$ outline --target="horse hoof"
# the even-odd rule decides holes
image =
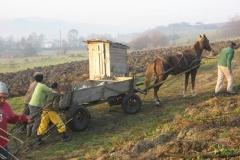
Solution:
[[[192,94],[192,97],[194,97],[198,94],[194,93],[196,94]]]
[[[161,104],[160,102],[156,102],[156,106],[158,107],[162,105]]]

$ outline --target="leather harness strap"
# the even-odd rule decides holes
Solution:
[[[186,55],[186,54],[178,52],[180,53],[178,54],[182,54],[181,55],[180,59],[177,55],[166,55],[169,57],[171,56],[177,59],[178,61],[176,65],[174,66],[167,61],[164,57],[159,57],[162,61],[169,65],[171,68],[167,70],[160,74],[160,75],[165,74],[176,68],[178,66],[182,67],[184,69],[189,69],[197,62],[201,62],[201,57],[198,57],[196,53],[197,52],[195,52],[191,49],[189,49],[190,53],[194,54],[193,55],[193,56]],[[186,65],[185,67],[181,66],[180,61],[183,59]],[[187,60],[187,57],[194,59],[189,65],[189,62]],[[154,70],[156,70],[156,61],[155,59]],[[163,63],[161,63],[162,67],[163,68],[164,68]]]

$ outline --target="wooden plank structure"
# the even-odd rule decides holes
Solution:
[[[70,102],[70,97],[72,100],[72,104],[86,103],[98,100],[104,99],[110,97],[117,96],[124,93],[128,93],[132,87],[136,86],[136,81],[133,82],[131,77],[116,77],[115,80],[109,79],[110,80],[105,79],[97,80],[90,80],[82,82],[76,83],[73,87],[74,92],[70,92],[70,90],[65,89],[66,93],[63,96],[61,103],[61,108],[66,108],[68,107]]]
[[[136,78],[134,77],[127,77],[128,73],[127,58],[127,52],[128,46],[118,43],[114,43],[110,41],[106,40],[96,39],[98,40],[88,40],[83,42],[88,43],[89,63],[89,80],[82,82],[61,87],[61,91],[65,91],[65,94],[61,97],[60,104],[59,103],[60,108],[68,111],[66,115],[66,120],[69,121],[68,125],[71,130],[76,131],[80,131],[86,128],[90,119],[90,114],[85,106],[90,106],[101,103],[108,102],[110,106],[115,105],[119,105],[121,104],[124,111],[129,114],[133,114],[139,111],[142,105],[141,100],[139,96],[135,94]]]
[[[97,39],[93,40],[89,40],[83,41],[88,45],[89,63],[89,76],[90,80],[100,79],[104,78],[117,76],[119,77],[128,76],[129,70],[127,64],[127,51],[130,47],[127,46],[123,44],[110,41],[108,40]]]

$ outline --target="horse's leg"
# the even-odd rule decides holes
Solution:
[[[154,99],[157,106],[160,106],[161,105],[160,102],[159,98],[157,93],[159,89],[162,84],[161,82],[165,80],[167,78],[168,74],[164,74],[164,75],[157,76],[157,78],[154,84],[155,85],[156,85],[154,88]]]
[[[197,70],[193,70],[191,73],[191,77],[192,87],[192,91],[191,89],[192,96],[196,96],[197,94],[196,95],[194,88],[195,90],[195,80],[197,72]]]
[[[186,93],[188,85],[189,74],[191,73],[188,72],[186,73],[185,74],[185,81],[183,93],[183,97],[186,97],[187,96]]]
[[[162,84],[159,85],[158,84],[155,88],[154,86],[154,98],[156,106],[160,106],[161,105],[160,102],[158,95],[159,94],[157,94],[159,89]],[[155,83],[156,84],[160,81],[156,80]]]

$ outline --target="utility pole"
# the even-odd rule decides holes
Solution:
[[[119,32],[118,35],[118,39],[117,37],[118,40],[117,41],[119,42]]]
[[[60,31],[60,49],[61,47],[61,29]]]

